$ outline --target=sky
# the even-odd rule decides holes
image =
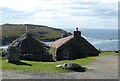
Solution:
[[[0,0],[0,24],[10,23],[15,24],[26,24],[24,23],[31,24],[44,25],[53,27],[58,28],[73,28],[77,27],[85,29],[89,28],[89,29],[93,28],[108,29],[117,29],[118,27],[118,4],[119,0]]]

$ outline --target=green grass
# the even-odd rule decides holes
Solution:
[[[33,25],[33,27],[29,27],[28,25],[28,33],[32,34],[34,38],[35,37],[37,39],[41,40],[53,38],[59,38],[63,36],[61,35],[65,33],[60,29],[56,29],[51,27],[43,26],[38,25],[36,26]],[[25,29],[26,31],[26,26],[24,25],[19,25],[21,24],[17,25],[16,24],[14,25],[10,24],[12,25],[2,25],[3,29],[2,27],[2,38],[3,36],[2,41],[5,42],[11,42],[17,38],[19,37],[26,32]]]
[[[118,55],[118,53],[116,53],[113,51],[102,51],[102,53],[100,53],[101,56],[106,55]]]
[[[62,37],[62,35],[66,32],[61,29],[57,29],[52,27],[37,25],[35,26],[31,24],[32,25],[28,26],[28,33],[32,35],[35,39],[43,41],[48,41],[57,39]],[[25,33],[26,33],[26,25],[22,24],[24,25],[20,24],[16,25],[18,24],[4,24],[4,25],[0,25],[1,26],[2,26],[2,39],[0,39],[1,42],[2,40],[2,44],[5,45],[8,43],[10,43],[14,41],[15,39],[19,37]]]
[[[96,61],[95,57],[90,57],[82,59],[71,60],[67,60],[55,62],[41,62],[29,61],[21,60],[22,64],[23,65],[18,65],[10,63],[8,63],[8,61],[4,59],[2,61],[2,69],[5,70],[24,70],[33,71],[48,72],[66,72],[70,71],[68,70],[63,69],[54,67],[59,64],[67,63],[72,62],[73,63],[77,63],[83,66],[88,65]]]
[[[2,67],[1,64],[2,66],[2,62],[1,61],[2,61],[1,57],[0,57],[0,71]],[[2,50],[0,48],[0,56],[2,55]]]
[[[3,51],[0,49],[0,55],[1,55]]]
[[[96,62],[96,58],[100,56],[97,56],[95,57],[89,57],[80,59],[72,60],[66,60],[54,62],[39,62],[31,61],[21,60],[22,63],[18,65],[10,63],[8,63],[8,60],[4,59],[2,59],[2,69],[5,70],[24,70],[36,72],[69,72],[70,70],[63,69],[54,67],[59,64],[70,63],[71,62],[72,63],[76,63],[81,65],[82,66],[86,66],[91,64],[95,62]],[[114,52],[103,52],[99,55],[101,56],[106,55],[114,54]]]

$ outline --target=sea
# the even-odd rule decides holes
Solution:
[[[118,47],[118,40],[119,42],[118,35],[118,30],[116,29],[80,29],[82,36],[87,40],[95,47],[99,50],[106,51],[115,51],[120,50]],[[76,29],[68,28],[70,29],[66,28],[62,30],[66,30],[68,32],[74,33],[72,32]],[[0,46],[0,49],[7,49],[8,45],[6,46]],[[43,42],[46,43],[50,45],[53,43],[51,42]]]
[[[118,37],[118,29],[80,29],[81,33],[82,36],[86,39],[94,46],[99,50],[106,51],[113,51],[120,50],[118,47],[119,38]],[[69,32],[74,33],[72,32],[76,29],[68,28],[70,29],[64,29],[67,30]]]

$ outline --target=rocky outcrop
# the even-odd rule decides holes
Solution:
[[[86,70],[86,69],[78,64],[74,63],[65,63],[61,65],[58,65],[55,67],[60,68],[67,69],[79,72],[85,72]]]

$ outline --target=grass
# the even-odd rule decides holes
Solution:
[[[2,61],[2,69],[5,70],[24,70],[36,72],[68,72],[71,70],[62,69],[54,67],[59,64],[70,63],[71,62],[72,63],[76,63],[81,65],[82,66],[86,66],[91,64],[97,61],[96,60],[97,57],[88,57],[86,58],[79,59],[73,60],[66,60],[54,62],[39,62],[31,61],[21,60],[20,63],[16,64],[8,63],[8,60],[4,59],[0,60]],[[100,56],[113,54],[113,52],[102,52],[100,55]]]
[[[28,25],[28,32],[32,34],[37,38],[42,38],[39,36],[43,36],[43,38],[54,38],[61,37],[63,33],[62,30],[58,29],[58,30],[54,28],[50,27],[52,28],[45,26],[40,26],[39,28],[39,24],[38,26],[29,27]],[[14,26],[8,25],[3,25],[3,30],[2,28],[3,36],[4,37],[8,36],[11,37],[18,37],[25,33],[26,31],[25,30],[26,28],[25,27],[27,26],[23,25],[12,25]]]
[[[3,51],[0,49],[0,55],[1,55]]]
[[[1,48],[0,51],[0,71],[2,68],[2,61],[1,63],[2,59],[1,58],[2,52]]]
[[[52,39],[61,38],[62,36],[62,35],[66,32],[60,29],[56,29],[51,27],[45,26],[36,25],[38,26],[31,25],[34,27],[28,26],[28,33],[32,34],[33,37],[39,40],[42,40],[43,41],[47,39]],[[26,32],[25,29],[26,31],[26,26],[24,25],[19,25],[21,24],[17,25],[16,24],[14,25],[10,24],[12,25],[2,25],[2,38],[3,44],[6,44],[6,42],[12,42],[14,40],[19,37]]]
[[[100,53],[100,56],[107,55],[118,55],[118,53],[116,53],[113,51],[102,51],[102,53]]]
[[[21,60],[21,64],[16,64],[8,63],[8,60],[3,59],[2,62],[2,69],[5,70],[24,70],[33,71],[48,72],[67,72],[70,70],[60,69],[55,67],[56,65],[66,63],[72,62],[73,63],[77,63],[83,66],[88,65],[96,61],[95,57],[90,57],[86,58],[73,60],[66,60],[55,62],[39,62],[31,61]]]

